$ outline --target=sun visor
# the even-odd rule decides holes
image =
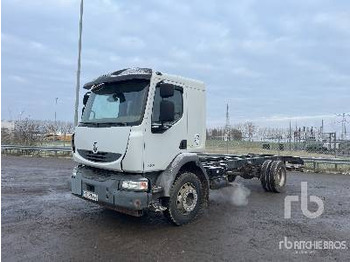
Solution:
[[[86,83],[83,87],[85,89],[90,89],[94,86],[103,83],[107,83],[123,81],[135,79],[143,79],[148,80],[151,78],[152,74],[152,69],[144,68],[128,68],[130,69],[125,69],[114,72],[109,74],[103,75],[90,82]]]

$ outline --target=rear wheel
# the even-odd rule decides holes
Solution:
[[[263,164],[261,169],[260,180],[263,187],[265,191],[270,191],[268,187],[268,176],[270,171],[270,167],[272,162],[272,160],[265,160]]]
[[[280,161],[274,161],[271,166],[270,171],[270,183],[271,191],[274,192],[278,193],[283,192],[285,191],[286,179],[287,181],[286,172],[286,168],[284,162]]]
[[[285,190],[286,180],[286,168],[283,162],[279,160],[275,161],[270,160],[266,160],[263,164],[261,170],[261,175],[260,177],[261,183],[264,189],[269,192],[274,192],[279,193],[284,191]]]
[[[167,202],[167,210],[164,211],[164,215],[174,224],[179,226],[190,222],[194,220],[197,216],[202,208],[203,200],[203,191],[201,182],[198,177],[194,174],[189,172],[185,172],[180,175],[175,181],[170,191],[170,197]]]

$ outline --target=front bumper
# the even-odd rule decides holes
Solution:
[[[94,202],[124,213],[131,213],[127,211],[141,211],[148,208],[152,199],[152,192],[147,192],[129,191],[120,189],[120,184],[122,180],[132,180],[136,181],[139,179],[145,179],[141,174],[130,174],[118,173],[100,169],[92,168],[84,166],[77,166],[71,178],[71,189],[73,194],[80,197],[83,197],[83,192],[86,191],[92,192],[98,196],[98,201]]]

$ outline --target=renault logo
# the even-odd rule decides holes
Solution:
[[[94,142],[93,145],[92,151],[95,155],[98,151],[97,142]]]

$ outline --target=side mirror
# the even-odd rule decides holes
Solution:
[[[166,98],[174,96],[174,86],[171,84],[163,83],[159,83],[158,85],[160,88],[160,95],[162,98]]]
[[[86,106],[86,104],[91,94],[91,92],[88,92],[84,95],[83,100],[83,105]]]
[[[161,123],[166,122],[170,122],[174,121],[175,117],[175,110],[174,103],[170,101],[164,100],[163,99],[160,103],[160,112],[159,119]]]

